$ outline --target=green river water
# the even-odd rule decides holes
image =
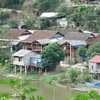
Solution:
[[[79,92],[72,89],[64,88],[65,87],[53,86],[49,85],[44,83],[40,81],[32,81],[30,85],[28,86],[31,87],[36,88],[39,90],[37,92],[32,95],[36,95],[35,96],[37,95],[42,96],[46,99],[44,100],[65,100],[65,98],[71,98],[75,96],[75,95],[79,93]],[[1,92],[5,92],[14,93],[15,91],[15,90],[8,86],[2,85],[0,85],[0,94]]]

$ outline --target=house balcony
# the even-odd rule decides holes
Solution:
[[[24,66],[24,62],[13,61],[13,65],[15,65]]]
[[[42,47],[32,47],[32,51],[42,51]]]

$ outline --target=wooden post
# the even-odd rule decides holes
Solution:
[[[45,69],[45,77],[47,73],[47,69]]]
[[[14,66],[15,68],[15,75],[16,73],[16,65]]]
[[[41,67],[39,67],[39,74],[41,74]]]
[[[22,73],[22,66],[20,66],[20,76]]]
[[[70,45],[70,63],[72,59],[71,57],[72,57],[71,51],[72,52],[71,50],[72,48],[71,47],[71,43]]]
[[[31,71],[33,71],[33,67],[31,65],[30,68],[31,66]]]
[[[25,66],[25,74],[27,74],[27,66]]]

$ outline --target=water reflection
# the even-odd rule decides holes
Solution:
[[[78,92],[73,90],[62,87],[54,86],[49,85],[44,83],[40,81],[32,81],[30,85],[29,84],[28,88],[33,87],[31,88],[36,88],[39,90],[33,94],[32,95],[38,96],[36,95],[42,96],[46,99],[44,100],[64,100],[66,98],[70,98],[75,96]],[[14,89],[9,86],[1,85],[0,86],[0,93],[3,92],[14,93],[15,92]]]

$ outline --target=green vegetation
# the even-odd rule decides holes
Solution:
[[[2,11],[1,9],[0,14],[0,25],[4,25],[2,24],[6,23],[7,19],[9,19],[10,15],[11,14],[7,11]]]
[[[14,80],[16,79],[10,79],[6,80],[0,79],[0,84],[6,85],[12,87],[15,91],[15,93],[13,94],[5,92],[4,93],[0,93],[0,100],[8,100],[12,99],[25,100],[45,100],[42,96],[38,96],[38,94],[35,98],[34,93],[38,91],[36,88],[31,88],[31,86],[28,90],[27,87],[30,83],[28,80],[28,82],[24,81],[22,81],[18,79]],[[76,97],[69,99],[64,99],[67,100],[100,100],[100,94],[94,90],[91,90],[91,91],[83,93],[84,94],[81,93],[77,94]]]
[[[47,69],[48,70],[54,70],[59,62],[62,60],[64,60],[64,53],[59,44],[57,43],[52,43],[48,45],[49,46],[44,47],[41,53],[41,58],[43,59],[42,63],[43,67]]]
[[[84,46],[79,47],[77,51],[77,55],[83,60],[84,60],[84,57],[87,56],[88,58],[89,59],[95,56],[96,55],[100,55],[100,43],[98,42],[94,44],[89,46],[88,49]]]
[[[43,29],[48,28],[50,25],[50,23],[49,19],[45,18],[41,20],[40,24],[40,28]]]
[[[60,84],[66,85],[67,84],[76,84],[80,83],[84,84],[85,81],[89,81],[91,77],[92,78],[93,77],[89,74],[88,70],[86,71],[81,72],[73,68],[69,68],[66,72],[54,75],[47,75],[43,77],[43,81],[50,84],[54,81]]]
[[[21,6],[25,0],[0,0],[0,8],[8,8],[17,9],[21,8]]]
[[[29,29],[32,29],[30,28],[34,26],[33,25],[35,22],[34,16],[32,15],[28,16],[24,16],[23,19],[24,24],[28,26],[26,27]]]
[[[82,61],[86,55],[87,48],[84,46],[82,46],[78,48],[77,51],[77,55],[82,58]]]
[[[56,6],[59,6],[60,2],[59,0],[36,0],[36,3],[35,1],[34,7],[35,7],[41,12],[52,11],[56,11],[54,10],[58,7]]]
[[[8,100],[12,99],[25,100],[44,100],[44,98],[40,96],[36,95],[38,96],[34,97],[33,93],[39,90],[36,90],[38,89],[32,88],[27,89],[27,87],[29,84],[29,82],[23,81],[22,81],[18,79],[14,80],[16,79],[10,79],[6,80],[0,79],[0,84],[7,85],[11,87],[15,90],[15,94],[8,93],[4,92],[6,93],[0,93],[0,100]]]
[[[10,46],[10,41],[3,41],[1,42],[0,43],[0,48],[1,46],[0,51],[0,63],[5,63],[5,59],[6,60],[10,61],[11,57]],[[11,32],[9,28],[1,27],[0,28],[0,34],[2,37],[2,39],[5,39],[10,33],[11,35]]]
[[[90,46],[89,47],[86,53],[86,55],[90,58],[91,58],[96,55],[100,55],[100,42],[98,42]]]
[[[18,28],[19,22],[18,20],[10,19],[9,21],[8,19],[8,24],[10,27],[11,28]]]
[[[91,90],[91,91],[81,94],[82,93],[77,94],[77,96],[71,99],[64,99],[67,100],[100,100],[100,94],[94,90]]]

